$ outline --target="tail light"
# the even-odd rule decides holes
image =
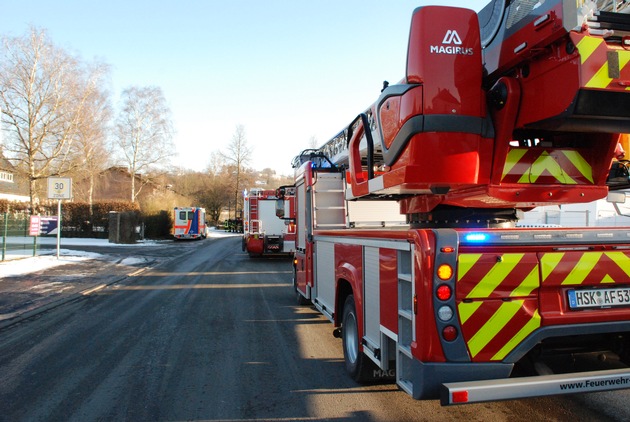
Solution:
[[[446,284],[441,284],[437,289],[436,293],[438,298],[442,301],[446,301],[450,299],[452,295],[452,291],[450,287]]]
[[[442,337],[447,341],[454,341],[457,337],[458,333],[456,328],[451,325],[447,325],[449,326],[444,327],[442,331]]]

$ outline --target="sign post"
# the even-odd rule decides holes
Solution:
[[[57,259],[59,259],[60,247],[60,237],[62,224],[61,211],[61,199],[71,199],[72,195],[72,178],[50,177],[47,179],[48,183],[48,199],[58,199],[58,217],[57,240]]]

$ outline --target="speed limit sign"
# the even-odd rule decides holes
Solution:
[[[62,178],[50,177],[47,179],[48,183],[48,199],[72,199],[72,178]]]

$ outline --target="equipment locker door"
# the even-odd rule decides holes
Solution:
[[[364,338],[369,344],[371,350],[380,349],[380,288],[379,283],[380,281],[379,248],[365,246],[363,250],[364,280],[364,297],[363,304],[364,326]]]
[[[315,270],[315,306],[325,315],[332,320],[334,311],[335,289],[335,278],[334,257],[335,243],[330,242],[316,241],[314,246]]]

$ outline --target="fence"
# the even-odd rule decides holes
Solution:
[[[29,256],[35,256],[37,251],[37,237],[29,235],[29,230],[30,216],[26,214],[16,213],[2,213],[0,218],[2,239],[2,248],[1,257],[2,261],[9,258]]]

